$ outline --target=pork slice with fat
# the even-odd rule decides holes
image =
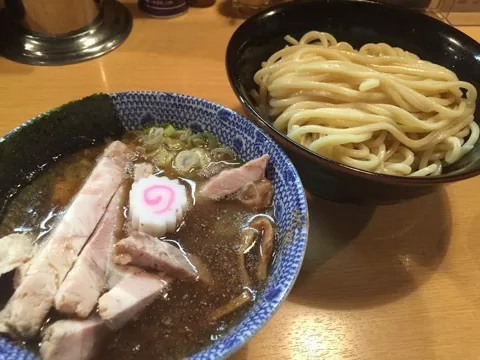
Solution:
[[[25,276],[28,269],[30,265],[31,260],[25,263],[17,268],[16,268],[13,279],[13,288],[16,289],[18,288]]]
[[[13,289],[16,290],[21,283],[25,277],[27,271],[34,259],[41,256],[41,252],[44,248],[45,243],[34,246],[33,254],[33,258],[26,262],[22,265],[16,268],[13,278]],[[18,338],[18,334],[12,331],[8,324],[10,320],[11,312],[11,308],[12,298],[10,298],[0,313],[0,334],[7,334],[14,338]]]
[[[251,208],[258,210],[262,210],[269,206],[271,203],[273,195],[273,187],[271,182],[265,178],[263,179],[249,184],[243,187],[240,191],[235,198],[245,205]]]
[[[196,269],[183,252],[173,245],[146,234],[136,232],[132,232],[130,236],[117,242],[114,246],[114,262],[118,264],[125,265],[129,264],[138,266],[142,268],[163,272],[170,276],[180,279],[196,278],[197,274]]]
[[[154,174],[155,170],[154,164],[149,163],[139,163],[134,165],[133,172],[134,183],[137,183],[142,180]],[[134,216],[134,209],[132,204],[130,204],[129,211],[129,221],[126,225],[130,232],[132,228],[138,228],[139,224],[139,218],[137,212],[137,216]]]
[[[94,356],[99,344],[108,333],[108,329],[103,322],[98,316],[92,316],[91,318],[83,320],[72,319],[66,320],[60,320],[47,327],[43,333],[40,351],[43,360],[89,360]]]
[[[129,276],[144,272],[143,270],[137,267],[133,266],[126,266],[115,264],[111,255],[113,254],[113,244],[107,264],[106,275],[107,284],[109,289],[111,289],[115,286],[122,280],[126,277]],[[137,182],[146,177],[153,175],[155,171],[154,165],[150,163],[139,163],[134,165],[133,172],[134,182]]]
[[[267,164],[270,156],[266,154],[259,158],[252,160],[237,168],[224,170],[206,182],[201,188],[199,192],[199,196],[215,200],[222,198],[235,193],[248,184],[256,182],[264,178]]]
[[[108,289],[112,289],[121,281],[127,277],[140,273],[144,273],[144,270],[135,266],[131,266],[125,265],[126,266],[115,264],[112,259],[109,259],[107,265],[106,274],[106,278]]]
[[[158,296],[166,290],[172,279],[162,274],[152,274],[146,273],[138,267],[129,265],[119,265],[114,262],[112,250],[112,257],[109,259],[107,267],[107,281],[110,290],[99,298],[98,305],[98,310],[100,315],[108,327],[114,330],[121,328],[126,323],[134,318]],[[150,176],[154,173],[154,169],[153,165],[146,163],[134,164],[134,181],[137,182],[143,178]]]
[[[125,277],[114,287],[109,291],[100,297],[98,304],[98,310],[99,314],[107,326],[113,330],[118,330],[129,321],[133,319],[158,296],[166,290],[171,282],[170,278],[164,275],[158,274],[158,275],[146,273],[137,273]]]
[[[124,206],[128,192],[127,186],[123,183],[118,189],[109,204],[106,211],[86,245],[60,287],[55,298],[55,306],[58,311],[67,314],[74,314],[82,318],[86,318],[91,312],[96,304],[99,297],[107,288],[106,277],[106,269],[111,250],[116,238],[116,233],[123,228],[124,210]]]
[[[40,257],[41,256],[41,252],[45,246],[47,242],[48,241],[44,241],[39,244],[38,243],[33,247],[33,251],[32,252],[33,256],[31,259],[15,269],[15,271],[13,279],[13,289],[17,289],[25,277],[30,266],[33,261],[33,258],[34,258]]]
[[[10,317],[10,300],[0,312],[0,334],[6,334],[10,333],[10,330],[7,323]]]
[[[155,168],[153,164],[149,163],[140,163],[134,165],[134,172],[133,170],[134,176],[134,181],[137,182],[144,178],[145,178],[154,174],[155,170]]]
[[[17,234],[13,233],[0,239],[0,275],[7,273],[21,266],[30,260],[33,248],[32,238],[28,235],[24,234]]]
[[[211,163],[199,170],[197,174],[201,177],[205,179],[209,179],[213,177],[223,171],[227,169],[231,169],[235,167],[236,163],[230,163],[225,161],[221,161],[219,162],[215,162]]]
[[[49,237],[39,256],[35,256],[31,263],[23,280],[14,293],[11,299],[11,312],[8,324],[11,330],[24,338],[30,338],[36,335],[41,326],[46,315],[53,304],[55,295],[61,283],[70,269],[79,253],[94,230],[105,211],[113,195],[121,184],[128,157],[132,155],[126,146],[118,140],[108,146],[103,155],[83,186],[66,211]]]

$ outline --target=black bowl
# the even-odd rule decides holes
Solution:
[[[235,93],[254,118],[286,151],[296,166],[306,188],[318,195],[334,201],[362,203],[394,203],[424,195],[432,191],[439,185],[476,176],[480,171],[480,143],[457,163],[444,170],[444,174],[432,177],[403,177],[377,174],[346,166],[319,155],[294,142],[273,127],[269,121],[261,116],[249,91],[256,88],[252,77],[269,56],[285,46],[284,36],[289,34],[297,38],[311,30],[330,32],[340,41],[347,41],[357,48],[366,43],[385,42],[412,52],[424,59],[444,66],[455,72],[460,79],[472,83],[480,92],[480,44],[463,33],[450,26],[424,14],[369,1],[354,0],[308,1],[301,0],[269,8],[245,21],[233,35],[228,45],[226,56],[226,66],[229,79]],[[475,116],[476,123],[480,122],[480,100],[479,96]]]

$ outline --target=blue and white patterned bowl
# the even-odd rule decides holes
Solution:
[[[282,150],[261,130],[251,122],[225,107],[200,99],[185,95],[155,92],[124,92],[110,95],[122,126],[127,129],[138,129],[148,124],[169,122],[179,127],[188,127],[197,131],[207,130],[215,134],[223,144],[234,149],[245,162],[267,153],[271,156],[266,176],[274,182],[274,211],[277,222],[277,234],[276,254],[265,288],[257,298],[254,305],[240,323],[232,329],[222,338],[190,358],[195,359],[222,359],[232,354],[248,341],[267,321],[276,311],[291,289],[300,270],[306,248],[308,227],[308,210],[304,190],[296,170]],[[34,356],[0,338],[0,359],[7,360],[35,359]],[[2,143],[8,143],[9,138],[19,137],[17,133],[37,122],[41,121],[44,114],[29,121],[0,140],[0,170],[2,170],[2,157],[7,151],[1,147]],[[61,121],[54,126],[55,130],[64,125]],[[58,133],[46,135],[51,137],[63,136]]]

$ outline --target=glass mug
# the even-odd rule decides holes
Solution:
[[[236,14],[243,17],[247,17],[267,7],[271,4],[270,0],[231,0],[233,8]]]

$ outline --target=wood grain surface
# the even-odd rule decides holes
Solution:
[[[303,269],[291,294],[270,322],[232,359],[423,359],[451,359],[480,360],[480,190],[480,177],[448,186],[435,194],[400,205],[379,207],[359,207],[333,203],[310,196],[311,227],[307,253]],[[134,28],[128,40],[117,50],[101,58],[76,65],[53,67],[33,67],[0,59],[0,136],[39,113],[66,102],[96,92],[112,92],[128,90],[163,90],[189,94],[217,102],[241,112],[241,108],[229,85],[224,67],[225,48],[231,35],[241,21],[231,17],[224,3],[205,9],[190,9],[188,13],[175,19],[161,20],[146,17],[138,12],[134,1],[128,0],[126,4],[134,15]],[[459,28],[472,37],[480,41],[480,27]]]

